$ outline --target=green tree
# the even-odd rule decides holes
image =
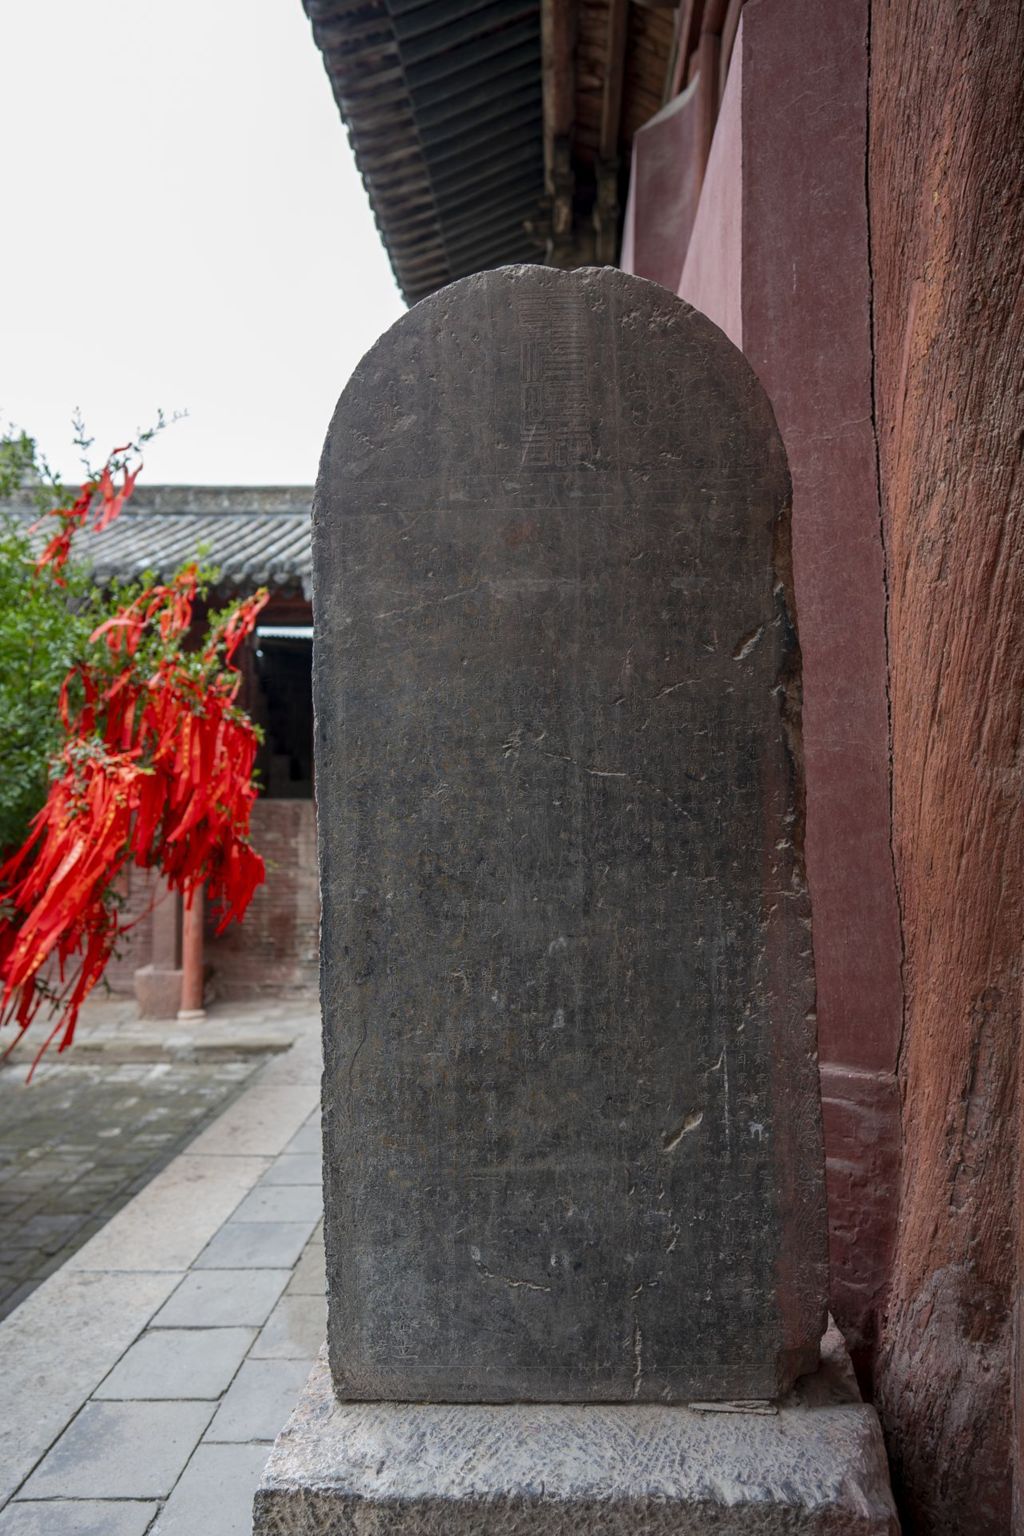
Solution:
[[[23,842],[30,820],[43,804],[47,792],[51,761],[64,740],[59,710],[60,691],[68,672],[86,655],[88,636],[118,606],[122,594],[104,593],[91,582],[88,566],[79,560],[68,561],[63,589],[45,573],[36,573],[29,531],[30,521],[6,511],[0,514],[0,856]],[[27,484],[39,515],[66,497],[66,492],[37,451],[34,441],[26,433],[8,432],[0,436],[0,498],[6,499]]]
[[[195,633],[195,604],[205,599],[216,573],[190,560],[166,583],[147,574],[138,585],[98,586],[77,554],[77,534],[102,531],[121,514],[141,468],[139,450],[165,423],[161,415],[153,428],[109,455],[99,470],[89,468],[90,442],[77,426],[87,476],[72,499],[23,433],[0,434],[0,496],[9,496],[29,479],[39,493],[19,500],[0,532],[0,846],[8,854],[0,873],[0,1025],[12,1021],[23,1034],[44,1004],[57,1021],[42,1041],[36,1062],[60,1031],[62,1049],[71,1043],[80,1006],[99,980],[125,929],[117,880],[129,865],[158,870],[187,903],[205,887],[223,925],[242,918],[266,870],[249,837],[259,730],[236,701],[242,678],[234,657],[252,634],[268,595],[265,588],[206,617],[205,633]],[[31,530],[33,499],[39,514]]]

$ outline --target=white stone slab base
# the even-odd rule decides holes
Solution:
[[[672,1536],[748,1536],[892,1536],[899,1531],[879,1425],[874,1410],[861,1402],[841,1339],[833,1329],[825,1339],[822,1367],[778,1407],[736,1411],[649,1405],[473,1405],[339,1404],[322,1356],[290,1421],[276,1442],[255,1500],[253,1536]]]

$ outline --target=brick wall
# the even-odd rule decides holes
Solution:
[[[219,938],[208,928],[206,958],[214,968],[213,982],[218,999],[241,999],[282,994],[317,985],[319,909],[314,805],[312,801],[263,799],[257,800],[252,817],[252,841],[267,864],[267,883],[257,891],[242,925],[232,924]]]
[[[124,939],[119,951],[108,965],[104,978],[108,988],[116,993],[132,993],[134,970],[151,962],[153,929],[152,906],[159,884],[153,872],[129,867],[120,883],[123,902],[122,917],[134,925]],[[97,997],[102,994],[102,985]]]
[[[206,962],[213,967],[213,986],[217,1000],[228,1001],[280,995],[317,986],[319,911],[313,801],[260,799],[255,804],[252,820],[253,843],[267,863],[267,883],[258,890],[241,925],[232,924],[225,933],[215,938],[213,915],[207,917]],[[153,923],[151,908],[156,884],[152,873],[131,869],[124,882],[125,912],[139,919],[107,971],[106,982],[115,993],[132,993],[134,970],[152,959]]]

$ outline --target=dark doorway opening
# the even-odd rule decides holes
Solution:
[[[270,625],[257,626],[255,656],[256,698],[254,713],[266,734],[257,759],[261,794],[274,799],[312,799],[313,792],[312,641],[312,625]]]

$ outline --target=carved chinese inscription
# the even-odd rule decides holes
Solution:
[[[520,335],[522,465],[527,468],[564,467],[591,459],[594,452],[590,379],[593,360],[588,354],[585,336],[578,327],[579,311],[571,301],[546,301],[523,296],[517,306]]]
[[[317,778],[321,849],[329,1340],[334,1385],[340,1397],[456,1401],[666,1401],[771,1397],[816,1360],[825,1289],[824,1211],[808,904],[800,859],[799,660],[788,595],[788,472],[771,409],[747,362],[708,321],[656,286],[615,272],[511,268],[468,279],[418,305],[364,359],[341,400],[328,438],[315,505]]]

